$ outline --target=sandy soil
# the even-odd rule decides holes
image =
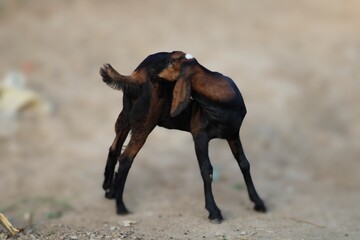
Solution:
[[[53,106],[52,114],[40,115],[27,110],[10,123],[15,129],[0,137],[0,209],[17,227],[28,227],[16,239],[360,239],[360,139],[360,94],[360,31],[360,4],[357,0],[277,1],[142,1],[10,1],[0,1],[0,77],[14,69],[24,71],[29,87],[45,97]],[[193,148],[192,140],[189,134],[157,128],[152,134],[136,159],[130,173],[125,191],[125,202],[133,213],[126,216],[116,216],[114,202],[104,199],[101,187],[103,171],[108,149],[114,137],[113,125],[121,107],[121,94],[103,84],[98,74],[99,67],[108,61],[123,74],[129,74],[147,55],[155,52],[181,50],[190,53],[209,69],[221,72],[233,78],[243,93],[248,109],[241,133],[246,153],[251,163],[254,182],[270,211],[264,215],[253,211],[239,170],[225,142],[218,140],[211,141],[210,155],[218,177],[213,185],[215,197],[226,219],[221,225],[208,222],[203,200],[202,183]],[[0,228],[0,239],[6,239],[5,231]]]

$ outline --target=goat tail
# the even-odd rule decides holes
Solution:
[[[116,90],[121,90],[125,93],[134,96],[138,95],[141,91],[142,85],[137,79],[135,79],[133,75],[129,76],[125,76],[120,74],[109,64],[105,64],[100,69],[100,76],[101,74],[103,80],[107,85]]]
[[[124,84],[131,81],[129,76],[124,76],[120,74],[109,64],[102,65],[104,66],[100,68],[100,75],[101,75],[104,82],[109,86],[114,89],[119,90],[125,90],[124,88]]]

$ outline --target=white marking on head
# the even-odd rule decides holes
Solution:
[[[185,56],[186,59],[193,59],[193,56],[192,55],[187,53]]]

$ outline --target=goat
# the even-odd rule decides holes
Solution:
[[[265,205],[256,192],[250,173],[250,165],[244,153],[239,136],[240,127],[246,112],[244,101],[238,89],[233,81],[219,73],[211,72],[199,64],[191,55],[178,51],[170,53],[162,52],[148,56],[135,70],[129,77],[118,74],[109,64],[104,65],[100,70],[103,81],[113,88],[123,91],[123,108],[115,124],[116,137],[110,147],[104,175],[103,189],[107,198],[116,198],[117,214],[129,213],[123,202],[123,194],[125,182],[132,163],[136,155],[145,142],[147,137],[156,125],[170,129],[176,129],[192,133],[195,149],[204,184],[205,200],[205,207],[209,213],[209,219],[218,222],[222,221],[223,217],[215,202],[211,189],[213,169],[208,154],[208,142],[214,138],[222,138],[227,140],[243,174],[251,201],[255,203],[254,210],[262,212],[266,211]],[[121,154],[121,148],[130,130],[132,132],[130,140],[125,150]],[[117,157],[119,162],[118,172],[114,174]]]

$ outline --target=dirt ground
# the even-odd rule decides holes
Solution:
[[[52,105],[52,112],[42,115],[30,109],[23,111],[10,121],[3,117],[0,128],[0,210],[17,226],[27,229],[14,239],[226,239],[360,239],[360,94],[360,3],[355,0],[288,1],[284,0],[249,1],[243,0],[217,1],[53,1],[0,0],[0,79],[12,70],[22,71],[26,76],[28,87],[41,95]],[[251,164],[254,183],[269,209],[267,214],[256,213],[252,209],[240,171],[226,143],[216,139],[210,143],[210,154],[216,175],[213,187],[215,198],[226,220],[220,224],[213,224],[207,220],[200,174],[194,152],[191,136],[186,133],[156,128],[137,157],[130,172],[124,195],[126,204],[133,214],[122,216],[115,215],[115,203],[104,198],[101,187],[107,151],[114,137],[113,125],[121,108],[122,93],[108,88],[101,80],[97,71],[103,63],[109,62],[123,74],[129,74],[148,55],[154,52],[180,50],[190,53],[209,69],[227,74],[236,82],[244,97],[248,110],[241,132],[244,147]],[[0,226],[0,240],[8,237]]]

